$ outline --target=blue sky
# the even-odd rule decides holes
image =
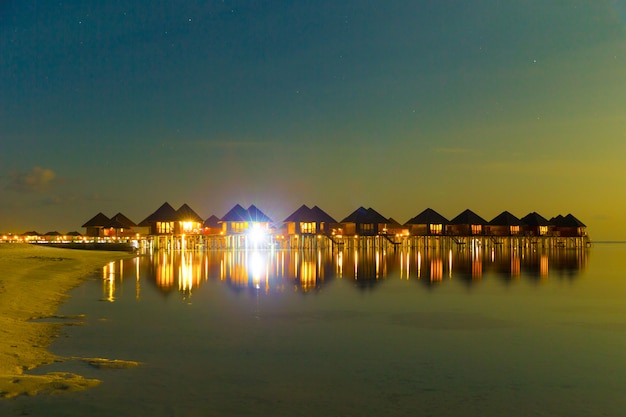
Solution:
[[[207,1],[155,2],[121,1],[7,1],[0,6],[2,63],[0,76],[0,231],[73,231],[99,211],[112,215],[120,211],[138,223],[167,200],[176,208],[186,202],[203,217],[221,216],[236,204],[254,204],[279,221],[303,204],[318,205],[340,220],[362,204],[403,222],[429,206],[449,218],[469,207],[489,220],[506,209],[520,217],[534,210],[547,217],[571,212],[588,225],[594,239],[626,239],[626,224],[617,226],[626,207],[623,190],[626,179],[626,6],[620,1],[310,1]]]

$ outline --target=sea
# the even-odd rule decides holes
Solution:
[[[595,243],[586,248],[542,247],[530,244],[520,247],[502,244],[450,247],[280,250],[194,251],[155,252],[108,264],[70,293],[58,314],[83,316],[82,325],[65,326],[50,350],[64,358],[97,357],[141,362],[139,366],[126,369],[96,368],[73,358],[31,372],[67,371],[103,381],[98,387],[79,392],[0,400],[1,416],[359,416],[626,416],[626,243]]]

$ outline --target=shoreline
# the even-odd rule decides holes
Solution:
[[[35,395],[41,393],[53,393],[77,391],[98,385],[101,381],[94,379],[87,379],[72,373],[55,372],[42,375],[31,375],[26,372],[40,366],[63,360],[50,352],[48,348],[65,323],[39,321],[35,319],[54,317],[59,306],[68,297],[67,293],[83,282],[100,268],[112,261],[131,257],[137,255],[127,253],[90,250],[68,249],[17,243],[2,243],[0,250],[0,399],[9,398],[21,395]]]

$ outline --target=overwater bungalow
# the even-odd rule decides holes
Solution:
[[[492,236],[516,236],[520,234],[522,223],[522,221],[508,211],[504,211],[486,224],[485,227],[485,234]]]
[[[307,205],[303,205],[294,212],[283,221],[286,227],[286,235],[314,235],[321,234],[326,235],[331,234],[332,231],[331,226],[337,223],[337,221],[317,206],[310,208]]]
[[[138,225],[141,227],[149,227],[149,235],[171,235],[194,234],[200,233],[204,222],[202,218],[185,203],[176,211],[169,203],[166,202]]]
[[[83,240],[82,239],[83,235],[77,231],[71,231],[65,234],[67,236],[69,241],[75,242],[79,242]]]
[[[587,235],[585,230],[586,226],[583,223],[570,213],[564,217],[561,215],[556,216],[550,220],[554,227],[554,232],[556,236],[565,237],[583,237]]]
[[[220,235],[222,231],[222,227],[220,223],[220,220],[216,215],[212,215],[204,221],[203,226],[203,233],[206,235]]]
[[[86,222],[81,227],[85,228],[85,236],[97,238],[104,237],[105,233],[104,231],[106,227],[109,223],[111,219],[110,219],[105,215],[101,212],[99,213]]]
[[[28,242],[36,242],[42,239],[42,235],[36,231],[26,231],[28,232],[24,232],[21,236],[23,241]]]
[[[255,206],[251,205],[247,210],[238,204],[236,204],[229,212],[224,215],[220,221],[222,225],[222,231],[224,235],[237,234],[245,233],[250,227],[258,228],[264,230],[269,230],[272,220]]]
[[[484,234],[484,227],[488,222],[467,208],[466,210],[461,213],[450,221],[446,226],[446,234],[456,236],[475,236]]]
[[[406,226],[399,223],[398,221],[391,217],[388,218],[389,224],[388,222],[387,227],[386,234],[398,237],[403,236],[409,236],[409,227]]]
[[[191,234],[197,234],[202,232],[203,228],[204,220],[192,209],[185,203],[176,211],[176,220],[178,221],[180,233]]]
[[[449,224],[449,220],[429,207],[417,215],[406,222],[405,224],[409,229],[410,236],[434,236],[443,235],[445,232],[445,227]]]
[[[360,207],[340,222],[341,234],[349,236],[357,235],[368,236],[373,236],[387,233],[387,226],[390,221],[372,208],[365,209],[364,207]]]
[[[525,216],[520,219],[522,222],[521,229],[523,234],[527,236],[550,236],[553,231],[553,227],[552,223],[542,216],[536,212],[531,212]]]
[[[113,238],[128,238],[136,236],[136,231],[134,230],[137,226],[136,224],[122,213],[116,213],[105,225],[103,229],[104,237]]]
[[[150,215],[141,222],[139,224],[140,227],[149,227],[149,235],[165,235],[174,234],[176,219],[176,210],[168,203],[166,202],[157,209],[157,210]]]
[[[63,240],[63,236],[60,232],[56,231],[49,231],[43,235],[43,240],[47,242],[53,243],[54,242],[60,242]]]

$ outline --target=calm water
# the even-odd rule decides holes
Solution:
[[[66,356],[104,357],[141,361],[143,366],[125,370],[97,370],[76,361],[43,368],[39,371],[69,370],[104,382],[97,388],[74,394],[0,401],[0,415],[93,416],[256,416],[430,416],[626,416],[626,244],[597,244],[588,250],[510,251],[502,249],[384,253],[368,252],[226,252],[162,254],[114,263],[73,292],[72,297],[61,309],[60,314],[87,314],[86,325],[67,327],[53,346],[53,352]]]

